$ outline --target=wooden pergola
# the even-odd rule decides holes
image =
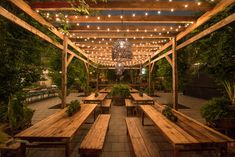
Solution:
[[[89,65],[98,68],[112,69],[115,65],[111,54],[113,42],[119,39],[125,39],[132,43],[132,49],[134,57],[131,61],[124,62],[125,67],[132,68],[136,68],[142,65],[149,67],[149,78],[148,82],[150,87],[150,78],[154,63],[164,58],[167,60],[172,67],[173,85],[173,100],[174,108],[178,109],[178,97],[177,99],[178,87],[177,60],[177,50],[182,48],[221,28],[235,20],[235,15],[234,13],[198,34],[179,44],[177,42],[185,37],[194,30],[205,23],[218,13],[235,2],[235,0],[209,0],[201,2],[196,0],[186,0],[182,1],[170,0],[150,0],[145,2],[140,0],[132,1],[124,1],[120,0],[116,1],[110,0],[107,2],[94,3],[90,2],[88,4],[92,10],[98,11],[98,15],[78,15],[70,3],[63,1],[50,1],[42,2],[38,1],[8,0],[19,8],[39,23],[44,26],[63,41],[63,44],[57,43],[50,37],[10,12],[0,5],[0,14],[9,20],[38,36],[62,50],[62,103],[64,107],[66,100],[67,68],[74,57],[81,60],[85,63],[87,71]],[[66,36],[57,29],[62,20],[71,25]],[[159,54],[170,47],[170,50],[160,55]],[[72,51],[69,47],[73,47]],[[195,16],[200,14],[202,16]],[[63,14],[63,19],[61,17]]]

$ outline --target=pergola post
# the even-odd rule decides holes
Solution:
[[[66,107],[66,103],[67,89],[67,51],[68,43],[68,39],[66,35],[64,35],[63,44],[62,59],[62,74],[61,89],[61,108],[65,108]]]
[[[99,87],[98,89],[98,84],[99,78],[98,67],[97,69],[97,74],[96,72],[97,77],[96,84],[96,89],[98,92]]]
[[[148,71],[148,76],[149,74],[148,79],[148,86],[149,90],[148,92],[149,96],[151,93],[150,88],[151,90],[151,64],[148,65],[149,70]],[[151,55],[149,58],[149,62],[150,64],[151,59]]]
[[[173,108],[176,110],[178,110],[178,77],[177,62],[177,57],[176,46],[177,42],[176,44],[176,40],[175,36],[172,40],[172,74],[173,84],[172,89],[173,95],[172,99],[173,97]]]
[[[87,66],[87,92],[89,89],[89,63]]]

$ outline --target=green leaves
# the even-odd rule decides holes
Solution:
[[[231,104],[231,102],[227,99],[222,97],[220,98],[214,98],[208,101],[208,103],[201,108],[201,114],[204,119],[205,117],[205,119],[209,124],[214,125],[215,121],[221,118],[232,117],[234,117],[235,115],[235,113],[231,111],[229,107]]]
[[[78,100],[73,100],[75,101],[71,101],[67,108],[66,113],[67,111],[68,116],[71,116],[75,113],[81,108],[80,103]]]

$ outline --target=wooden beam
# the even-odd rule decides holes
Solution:
[[[16,16],[11,13],[2,7],[0,5],[0,15],[1,15],[9,20],[25,29],[36,35],[57,47],[58,48],[62,50],[63,50],[63,45],[60,44],[56,42],[45,34],[40,31],[34,27],[30,25]],[[70,53],[70,54],[75,56],[77,58],[85,62],[88,62],[85,59],[79,56],[75,53],[69,50],[68,49],[68,53]]]
[[[154,68],[155,63],[153,63],[151,64],[151,68],[150,72],[152,73],[152,72]]]
[[[148,94],[150,95],[151,93],[151,89],[150,91],[151,87],[151,64],[150,64],[149,64],[148,68],[149,68],[148,71],[148,86],[149,90]],[[151,56],[149,56],[149,63],[150,63],[151,60]]]
[[[134,69],[139,69],[139,67],[138,67],[127,66],[123,68],[126,69],[131,69],[129,70]],[[115,67],[109,67],[111,66],[107,67],[101,67],[98,69],[110,69],[108,70],[112,69],[115,69]]]
[[[64,35],[63,46],[64,48],[62,52],[62,74],[61,78],[62,76],[61,87],[61,97],[62,95],[61,102],[61,108],[65,108],[66,106],[67,89],[67,49],[68,45],[67,40],[69,39],[65,36],[67,35]]]
[[[122,33],[124,34],[117,32],[115,33],[104,33],[106,34],[102,33],[75,33],[75,36],[70,37],[70,39],[79,37],[86,38],[95,38],[93,37],[102,38],[110,38],[108,39],[113,38],[113,39],[122,38],[133,38],[131,39],[135,38],[138,39],[153,38],[151,39],[156,38],[169,38],[175,35],[173,34],[162,34],[158,35],[160,34],[150,33],[126,33],[128,34]]]
[[[109,49],[111,49],[113,46],[114,42],[105,42],[101,43],[91,42],[77,42],[76,44],[80,46],[82,50],[86,49],[86,48],[90,49],[88,48],[94,48],[94,47],[98,49],[98,48],[102,48],[107,47]],[[132,44],[132,48],[158,48],[162,46],[163,46],[163,44],[159,44],[145,43],[141,42],[143,43],[139,43],[131,42]]]
[[[176,24],[183,23],[190,23],[196,20],[196,18],[191,16],[166,16],[160,15],[152,16],[154,15],[148,16],[134,16],[136,17],[128,16],[122,16],[122,18],[119,17],[121,16],[113,16],[110,18],[107,16],[80,16],[70,15],[72,16],[68,16],[67,20],[68,18],[69,23],[120,23],[118,24],[123,23],[178,23]],[[50,20],[51,22],[60,23],[60,22],[56,20],[58,18],[56,17],[55,17]]]
[[[70,55],[67,61],[67,63],[66,67],[68,67],[74,57],[74,55]],[[85,64],[86,64],[86,63],[85,62]]]
[[[130,25],[126,25],[122,26],[121,24],[119,25],[114,25],[106,26],[108,25],[96,26],[90,25],[88,29],[87,26],[81,26],[83,25],[75,26],[71,26],[69,30],[67,30],[71,33],[84,32],[91,32],[95,31],[100,32],[117,32],[118,29],[121,32],[157,32],[155,33],[171,31],[175,32],[184,30],[185,29],[185,25],[181,24],[175,24],[171,26],[169,26],[170,24],[164,26],[154,25],[136,25],[134,26]]]
[[[172,44],[173,42],[172,47],[172,53],[173,51],[172,56],[172,80],[173,78],[172,82],[173,80],[172,86],[173,84],[172,88],[173,96],[173,108],[176,110],[178,110],[178,76],[177,63],[177,59],[176,44],[176,39],[174,38],[173,37]]]
[[[116,40],[109,39],[105,39],[93,37],[93,38],[88,39],[90,40],[83,38],[85,39],[76,38],[72,38],[71,41],[75,43],[76,43],[80,44],[78,43],[84,44],[88,43],[97,44],[103,44],[101,43],[105,44],[107,41],[107,43],[111,43],[115,41]],[[162,46],[164,46],[162,45],[169,41],[169,38],[162,39],[164,38],[156,39],[150,39],[146,38],[148,39],[128,39],[129,42],[134,43],[139,43],[146,44],[144,43],[154,44],[158,44]]]
[[[182,43],[176,47],[176,50],[178,50],[202,38],[223,27],[235,21],[235,13],[233,13],[233,14],[220,21],[212,26],[203,31],[196,35],[186,41]],[[152,63],[157,61],[173,53],[172,52],[171,50],[169,51],[164,54],[163,54],[155,59],[151,61]]]
[[[132,2],[126,1],[116,1],[100,2],[96,4],[96,3],[89,1],[88,2],[89,7],[93,10],[149,10],[153,11],[158,10],[164,10],[169,11],[173,8],[176,10],[187,10],[204,11],[209,10],[211,7],[209,3],[205,2],[201,2],[199,6],[197,2],[184,1],[180,2],[174,1],[170,2],[154,1],[149,1],[146,3],[145,1],[141,1],[137,0],[139,1],[130,1]],[[32,2],[31,5],[34,9],[43,10],[74,10],[69,2],[65,2],[59,1],[61,2]],[[74,5],[79,5],[79,3],[74,3]],[[186,3],[189,6],[185,7]]]
[[[165,56],[166,59],[171,66],[172,68],[172,61],[170,57],[169,56]]]
[[[53,33],[58,37],[63,40],[63,34],[60,33],[53,25],[48,22],[36,12],[33,10],[32,10],[30,6],[22,0],[8,0],[11,2],[16,5],[16,6],[22,10],[38,22],[44,26],[45,26]],[[68,44],[72,47],[77,51],[79,52],[86,57],[86,54],[79,48],[73,43],[69,40],[68,39]],[[75,56],[76,58],[81,59],[81,57],[79,57],[79,58]],[[89,61],[88,63],[90,64]]]
[[[205,23],[213,17],[218,13],[235,2],[235,0],[221,0],[213,9],[209,11],[204,14],[193,24],[184,31],[180,33],[176,36],[176,41],[178,41],[187,35],[194,30],[200,26]],[[161,50],[158,51],[151,56],[152,58],[154,57],[163,51],[167,48],[172,45],[172,43],[171,41],[169,42],[162,47]],[[155,60],[151,62],[152,64]],[[147,61],[148,60],[144,61],[147,62]]]

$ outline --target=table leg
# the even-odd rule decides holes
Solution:
[[[20,157],[26,157],[26,144],[25,143],[21,143]]]
[[[70,140],[66,141],[65,146],[65,157],[70,157],[70,141],[68,141]]]
[[[143,111],[142,112],[142,124],[144,127],[144,119],[145,115]]]
[[[95,123],[96,115],[96,110],[95,108],[93,112],[94,116],[94,121]]]

